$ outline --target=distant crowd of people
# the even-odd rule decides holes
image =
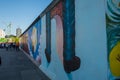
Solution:
[[[0,48],[6,48],[7,52],[9,49],[16,49],[14,50],[19,51],[19,42],[13,42],[9,43],[11,42],[5,42],[7,43],[2,43],[0,44]]]

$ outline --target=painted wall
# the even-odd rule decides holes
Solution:
[[[39,63],[39,67],[47,76],[51,78],[51,80],[114,80],[119,79],[120,61],[119,63],[120,58],[119,49],[119,36],[120,38],[119,29],[119,5],[120,5],[119,1],[115,0],[114,1],[114,5],[111,4],[111,1],[113,4],[113,0],[65,0],[61,0],[57,2],[55,6],[51,7],[44,15],[35,21],[25,33],[21,36],[20,40],[21,48],[25,51],[31,56]],[[115,66],[112,64],[116,63],[116,65]],[[116,8],[116,5],[118,5],[118,8]],[[109,5],[110,3],[110,7],[109,9]],[[113,10],[111,13],[111,9]],[[116,9],[112,8],[115,7]],[[113,11],[116,10],[118,11]],[[118,13],[113,13],[116,12]],[[113,22],[116,21],[118,22]]]
[[[76,22],[76,52],[79,57],[80,57],[81,61],[81,66],[79,70],[80,71],[75,72],[75,74],[79,73],[79,77],[78,80],[108,80],[107,77],[107,49],[106,32],[105,9],[104,0],[86,0],[77,0],[75,1],[76,7],[76,16],[75,14]],[[91,4],[93,5],[90,5]]]
[[[107,43],[108,47],[108,55],[107,53],[108,59],[108,64],[109,68],[108,72],[109,76],[109,80],[119,80],[120,78],[120,0],[107,0],[106,3],[107,4],[106,7],[106,25],[107,37],[108,41],[107,39],[108,43],[107,41],[108,45]]]

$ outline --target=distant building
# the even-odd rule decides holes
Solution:
[[[21,35],[22,31],[22,29],[18,28],[16,30],[16,36],[19,37]]]
[[[1,29],[0,30],[0,38],[5,38],[5,31]]]

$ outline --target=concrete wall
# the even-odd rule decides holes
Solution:
[[[76,27],[76,52],[79,57],[80,57],[81,61],[81,65],[80,70],[74,73],[79,74],[79,79],[77,80],[107,80],[107,49],[106,26],[105,11],[105,7],[104,0],[75,0],[75,9]]]
[[[105,13],[106,15],[106,5],[105,7],[106,1],[104,0],[62,0],[64,1],[63,3],[61,0],[52,7],[42,16],[34,22],[33,26],[26,31],[26,34],[28,34],[28,38],[31,43],[31,37],[35,35],[31,33],[31,32],[34,26],[37,29],[36,34],[37,38],[35,38],[37,43],[35,47],[36,47],[36,53],[32,53],[29,49],[30,56],[34,56],[33,57],[38,63],[39,61],[39,68],[48,76],[53,80],[109,80],[108,75],[109,74],[108,69],[108,64],[107,45],[106,18]],[[29,48],[31,44],[31,50],[33,44],[27,43]],[[21,35],[24,36],[25,34]],[[21,44],[23,44],[22,41]],[[115,79],[110,79],[113,80]]]

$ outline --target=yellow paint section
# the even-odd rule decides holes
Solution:
[[[117,43],[117,44],[112,50],[109,57],[110,65],[110,67],[112,75],[117,76],[115,77],[119,77],[120,75],[120,42]]]
[[[33,27],[31,39],[32,39],[32,46],[35,53],[37,42],[37,29],[34,27]]]
[[[16,37],[15,40],[15,42],[19,43],[17,42],[19,42],[19,38]]]

